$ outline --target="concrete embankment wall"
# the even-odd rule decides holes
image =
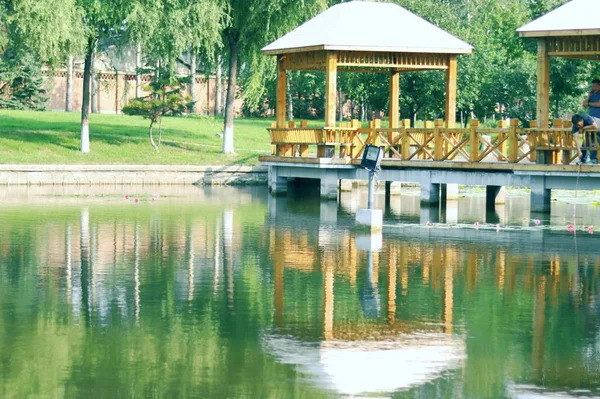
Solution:
[[[268,172],[267,167],[257,166],[200,166],[178,165],[0,165],[0,185],[192,185],[260,185],[267,184]]]

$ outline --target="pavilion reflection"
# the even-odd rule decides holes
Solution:
[[[457,369],[466,357],[466,349],[463,336],[453,334],[453,267],[444,268],[444,262],[451,262],[455,257],[454,251],[437,249],[427,258],[421,279],[443,294],[438,310],[434,312],[439,322],[422,321],[403,317],[398,295],[407,297],[409,286],[409,269],[417,259],[423,259],[422,254],[396,242],[387,242],[381,252],[357,249],[356,237],[350,231],[342,232],[322,228],[318,229],[317,245],[311,245],[309,231],[300,229],[282,229],[270,227],[270,253],[275,275],[274,306],[274,319],[276,330],[265,337],[265,347],[283,363],[295,364],[315,379],[318,385],[349,395],[388,392],[426,382],[439,377],[443,372]],[[300,322],[306,317],[297,313],[302,307],[303,298],[291,293],[286,296],[286,289],[294,290],[295,283],[286,283],[286,278],[296,273],[321,275],[321,315],[316,317],[321,332],[320,336],[307,336],[307,326]]]
[[[456,349],[449,358],[465,359],[468,344],[463,338],[470,328],[455,320],[457,297],[463,307],[467,298],[480,296],[481,290],[493,290],[490,294],[510,307],[523,299],[523,293],[531,299],[529,360],[532,374],[522,377],[525,382],[544,381],[543,385],[576,384],[583,380],[594,381],[594,371],[600,369],[600,360],[586,356],[590,348],[577,348],[577,355],[556,365],[556,350],[549,338],[560,334],[554,318],[568,306],[575,312],[575,318],[588,318],[600,295],[600,259],[596,254],[596,236],[581,235],[575,239],[566,233],[548,230],[495,232],[466,229],[453,231],[419,228],[384,231],[383,249],[374,253],[357,250],[355,232],[341,228],[334,229],[325,225],[314,227],[310,223],[292,224],[287,217],[284,223],[273,223],[269,228],[271,262],[275,273],[274,334],[269,334],[267,346],[285,363],[290,363],[294,357],[285,352],[276,352],[285,339],[292,346],[319,348],[319,359],[324,360],[323,349],[338,345],[360,351],[374,343],[394,341],[418,333],[435,341],[442,334],[448,338],[447,343]],[[303,298],[294,294],[298,274],[321,275],[322,314],[319,319],[321,335],[307,335],[305,318],[301,313]],[[591,334],[598,336],[598,315],[583,325],[574,322],[575,334]],[[425,301],[432,304],[426,317],[419,318],[406,309],[417,306],[415,301]],[[478,371],[477,361],[465,371],[468,378],[483,378],[471,376]],[[353,305],[350,297],[359,298],[360,307]],[[358,394],[363,392],[340,389],[345,394]],[[465,308],[459,308],[460,320],[464,320]],[[547,382],[550,374],[554,382]],[[461,361],[451,366],[460,367]],[[585,368],[593,370],[580,373]]]

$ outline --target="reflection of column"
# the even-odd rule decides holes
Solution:
[[[445,270],[444,283],[444,329],[445,333],[450,334],[453,332],[453,269],[453,265],[451,262],[447,262]]]
[[[435,245],[433,249],[432,260],[432,265],[431,269],[432,269],[431,281],[433,289],[437,292],[440,288],[440,283],[443,264],[442,258],[443,258],[442,250],[440,245]]]
[[[541,379],[542,377],[544,358],[544,343],[545,321],[545,312],[546,308],[545,297],[545,289],[546,281],[544,276],[541,276],[535,290],[534,303],[533,324],[532,357],[532,366],[537,378]]]
[[[66,280],[66,284],[67,288],[66,292],[67,298],[67,303],[71,304],[72,296],[72,259],[71,252],[72,248],[71,241],[71,227],[69,223],[66,228],[65,247],[65,252]]]
[[[323,263],[324,285],[324,340],[329,340],[333,339],[333,330],[334,308],[334,272],[332,263],[327,261]]]
[[[90,319],[89,286],[88,282],[90,250],[90,235],[89,214],[89,210],[86,208],[82,208],[80,216],[80,252],[81,274],[82,307],[82,311],[84,315],[85,320],[89,325]]]
[[[222,240],[221,237],[220,224],[218,219],[215,224],[215,229],[214,252],[214,265],[213,288],[213,295],[217,295],[219,283],[220,277],[221,253],[221,244]]]
[[[223,214],[223,264],[227,274],[227,281],[228,303],[229,307],[233,310],[234,304],[234,287],[233,264],[233,210],[225,210]]]
[[[500,250],[502,251],[498,251],[497,255],[496,264],[497,274],[498,288],[501,292],[504,288],[505,278],[505,268],[506,262],[505,255],[504,251]]]
[[[275,324],[278,328],[283,326],[284,297],[284,264],[280,257],[281,257],[280,253],[281,249],[279,249],[274,255],[274,267],[275,289],[274,297],[275,317]]]
[[[186,238],[186,252],[188,259],[188,301],[192,301],[194,297],[194,262],[195,258],[194,254],[193,233],[193,227],[189,223],[187,227]]]
[[[473,248],[467,256],[467,269],[466,273],[467,283],[467,287],[470,292],[475,289],[477,282],[477,252]]]
[[[395,248],[390,248],[388,254],[388,320],[389,323],[394,323],[395,319],[396,311],[396,296],[397,274],[397,252]]]
[[[378,290],[378,283],[377,278],[378,272],[376,264],[378,262],[376,259],[378,253],[371,251],[367,251],[366,255],[367,257],[367,277],[365,287],[361,297],[361,300],[363,308],[363,313],[366,318],[378,318],[380,315],[380,300]]]
[[[135,318],[136,322],[139,322],[140,306],[140,287],[139,264],[139,222],[136,221],[135,229],[134,244],[134,296]]]
[[[421,246],[421,256],[420,258],[422,262],[422,281],[424,285],[428,285],[430,277],[430,260],[431,258],[425,254],[425,248]]]
[[[400,262],[401,278],[401,282],[402,294],[403,296],[407,295],[408,285],[408,255],[406,250],[400,250]]]

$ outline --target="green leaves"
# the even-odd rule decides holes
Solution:
[[[12,60],[0,59],[0,109],[37,110],[45,110],[47,98],[43,83],[40,64],[35,61],[32,56],[24,56],[24,58],[19,60],[13,59]]]
[[[159,135],[160,133],[160,122],[165,115],[177,116],[181,115],[194,104],[191,98],[182,94],[183,88],[188,79],[177,77],[169,68],[157,68],[154,72],[153,79],[146,89],[151,93],[144,97],[133,99],[121,110],[128,115],[136,115],[141,116],[151,121],[149,129],[150,142],[157,152],[160,145],[160,141],[156,144],[153,138],[153,125],[159,122]]]

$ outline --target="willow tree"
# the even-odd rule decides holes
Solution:
[[[298,1],[276,0],[271,1],[255,0],[228,0],[226,4],[227,16],[227,25],[223,32],[223,41],[228,53],[228,61],[229,65],[225,109],[223,148],[223,153],[234,153],[234,104],[237,86],[238,68],[242,58],[245,65],[253,72],[252,77],[244,88],[244,101],[255,102],[261,97],[265,90],[264,79],[266,73],[274,71],[274,61],[262,56],[260,49],[325,8],[327,4],[327,0],[310,0]]]
[[[168,68],[175,69],[176,58],[187,52],[193,55],[201,53],[209,55],[214,54],[214,47],[220,47],[221,39],[220,34],[224,21],[225,15],[223,5],[219,0],[173,0],[169,1],[157,0],[133,0],[131,4],[131,10],[127,20],[127,27],[130,40],[142,47],[147,61]]]
[[[83,93],[81,117],[81,137],[80,148],[81,152],[86,153],[90,151],[89,127],[89,122],[91,87],[91,72],[93,67],[95,50],[99,39],[113,38],[124,33],[126,18],[130,9],[130,2],[127,0],[76,0],[77,5],[81,11],[82,16],[81,20],[83,25],[82,36],[85,43],[85,57],[83,81]]]

